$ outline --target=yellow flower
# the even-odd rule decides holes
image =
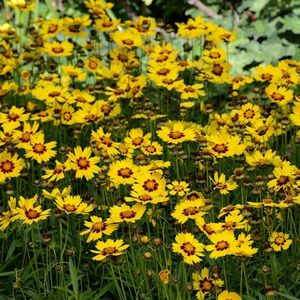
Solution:
[[[24,121],[22,130],[15,130],[13,136],[13,142],[16,143],[16,147],[20,148],[24,148],[24,146],[29,145],[31,136],[32,136],[37,133],[39,126],[40,125],[36,122],[35,122],[32,124],[28,123],[30,122],[25,122]]]
[[[255,151],[250,154],[246,152],[245,153],[245,158],[248,165],[257,167],[267,165],[272,165],[277,166],[280,164],[281,160],[280,156],[276,155],[276,152],[271,150],[272,149],[269,149],[264,153],[260,151]]]
[[[72,18],[70,17],[65,17],[63,20],[63,33],[67,36],[83,38],[84,38],[88,35],[83,31],[91,24],[92,21],[90,20],[88,15],[84,15],[84,16]]]
[[[166,181],[159,173],[155,172],[149,172],[149,170],[144,170],[142,167],[136,176],[136,182],[132,185],[132,189],[130,193],[130,197],[125,197],[126,202],[135,201],[144,204],[150,203],[155,204],[168,201],[167,192],[165,189],[166,185]]]
[[[185,181],[173,181],[172,183],[167,185],[167,187],[169,190],[169,194],[172,195],[177,195],[181,197],[183,196],[190,191],[189,185],[190,184]]]
[[[230,157],[236,155],[241,155],[246,147],[244,145],[240,143],[240,137],[231,135],[224,130],[219,131],[221,132],[216,132],[211,134],[206,137],[208,141],[208,145],[207,150],[217,158]]]
[[[45,170],[45,172],[46,174],[42,176],[42,178],[50,182],[53,181],[58,181],[64,178],[65,176],[64,172],[66,168],[64,164],[56,160],[54,169]]]
[[[190,99],[197,99],[201,96],[203,96],[205,95],[205,91],[203,89],[203,84],[200,84],[186,85],[183,83],[177,87],[176,90],[181,93],[181,99],[185,100]]]
[[[293,98],[293,91],[282,86],[277,86],[273,84],[270,84],[265,90],[266,94],[271,101],[279,105],[279,106],[284,105],[291,101]]]
[[[25,162],[22,158],[18,158],[18,155],[16,154],[13,155],[7,152],[1,152],[0,155],[0,183],[2,183],[7,179],[9,179],[13,177],[17,177],[21,174],[20,173],[25,166]]]
[[[253,240],[251,240],[251,234],[245,235],[245,233],[240,233],[237,239],[238,245],[237,243],[237,247],[234,253],[234,255],[241,257],[250,257],[257,253],[258,249],[259,248],[252,248]]]
[[[119,186],[121,184],[133,184],[135,181],[135,174],[136,174],[138,170],[138,166],[134,165],[133,161],[129,159],[124,159],[126,160],[121,160],[113,162],[110,166],[109,168],[108,177],[109,175],[111,181],[115,186]]]
[[[197,38],[195,37],[200,38],[205,32],[205,22],[203,18],[204,17],[198,16],[194,19],[190,18],[191,19],[188,19],[187,23],[174,23],[177,25],[178,29],[177,34],[181,37],[190,39]]]
[[[131,207],[125,204],[123,204],[120,206],[114,205],[116,206],[111,207],[109,211],[110,212],[110,216],[107,220],[108,224],[115,223],[119,223],[123,222],[134,223],[138,220],[141,219],[147,207],[139,203],[137,203]]]
[[[97,216],[91,216],[90,219],[92,221],[86,221],[84,222],[84,226],[88,228],[88,229],[81,231],[80,235],[90,234],[89,235],[86,241],[88,243],[92,241],[95,241],[101,238],[102,238],[103,234],[107,235],[111,235],[113,231],[117,230],[118,226],[117,224],[108,224],[105,222],[103,222],[102,218]]]
[[[214,258],[213,259],[228,255],[232,255],[236,252],[237,242],[234,235],[233,231],[224,231],[222,232],[213,234],[209,236],[208,236],[213,245],[210,245],[206,246],[206,250],[210,252],[210,258]]]
[[[173,218],[174,218],[181,224],[185,223],[188,219],[198,219],[198,222],[204,215],[203,209],[205,206],[205,202],[201,199],[197,199],[199,200],[186,200],[176,205],[174,210],[172,214],[171,214]]]
[[[148,133],[144,135],[143,130],[140,128],[134,128],[129,131],[129,136],[127,137],[125,137],[124,142],[134,149],[137,149],[146,144],[150,142],[151,134],[152,133]]]
[[[86,73],[81,68],[75,67],[71,65],[63,65],[61,66],[63,74],[65,75],[72,80],[83,81],[84,81],[86,77]]]
[[[49,209],[43,211],[41,205],[38,205],[37,202],[38,197],[36,194],[33,198],[25,199],[25,198],[21,196],[18,202],[18,208],[17,206],[15,210],[13,210],[15,215],[12,219],[13,221],[18,220],[22,220],[24,224],[28,224],[30,225],[35,222],[38,222],[42,220],[46,220],[49,216],[51,210]]]
[[[272,233],[269,239],[270,244],[274,251],[279,252],[283,250],[287,250],[290,246],[292,244],[292,240],[290,238],[289,240],[289,235],[282,232],[272,232]]]
[[[112,20],[108,17],[106,16],[104,16],[100,19],[96,19],[95,21],[94,28],[95,28],[100,32],[107,32],[114,31],[119,26],[120,22],[120,20],[116,19],[117,20]]]
[[[193,287],[197,292],[196,296],[198,300],[204,300],[205,296],[208,295],[215,294],[216,290],[224,285],[224,284],[223,280],[219,279],[217,279],[209,274],[209,269],[207,268],[203,268],[200,273],[196,272],[192,274],[193,283]]]
[[[227,194],[231,191],[237,189],[238,187],[237,183],[234,181],[232,177],[230,177],[227,181],[225,176],[223,173],[219,176],[218,172],[215,172],[214,175],[214,179],[211,179],[215,185],[215,189],[218,189],[220,192],[220,194]]]
[[[52,18],[49,20],[43,20],[42,26],[40,30],[41,34],[45,39],[54,37],[59,33],[61,32],[62,28],[62,20]]]
[[[47,199],[51,200],[55,200],[56,198],[60,198],[64,199],[66,196],[70,195],[70,194],[72,190],[71,186],[66,186],[61,192],[59,188],[55,188],[50,192],[44,189],[43,192],[43,196]]]
[[[142,47],[143,43],[142,39],[140,35],[137,31],[132,29],[128,29],[128,30],[119,31],[112,33],[111,32],[111,37],[114,42],[119,46],[121,47],[125,47],[130,49],[134,47]]]
[[[158,275],[159,275],[160,278],[163,283],[166,284],[169,282],[170,274],[171,276],[171,271],[169,270],[161,270]]]
[[[55,42],[45,42],[42,50],[51,56],[58,57],[62,57],[71,56],[73,53],[73,48],[74,48],[73,44],[67,41],[59,42],[53,41]]]
[[[150,142],[145,142],[143,146],[141,147],[141,151],[146,155],[151,155],[149,156],[156,155],[161,155],[163,153],[163,149],[161,145],[159,143],[155,141],[152,142],[148,141]]]
[[[87,214],[91,212],[94,208],[94,205],[82,202],[82,198],[78,195],[74,196],[68,195],[63,198],[59,197],[57,197],[55,201],[57,208],[58,208],[68,214]]]
[[[71,170],[76,171],[75,176],[76,178],[80,178],[85,177],[86,180],[89,180],[93,178],[95,173],[98,174],[101,169],[97,165],[101,158],[97,157],[91,157],[92,152],[92,148],[91,147],[87,147],[82,150],[81,146],[77,146],[74,150],[74,154],[72,153],[68,153],[68,159],[65,163],[66,169],[66,171]]]
[[[16,200],[14,197],[10,197],[9,201],[8,199],[8,204],[9,210],[2,213],[2,214],[0,217],[0,231],[4,231],[9,225],[11,223],[15,213],[17,212],[15,210],[16,206]]]
[[[96,148],[98,150],[110,156],[113,156],[118,154],[119,153],[118,148],[120,143],[115,142],[110,138],[111,134],[109,133],[104,133],[103,128],[99,127],[96,131],[92,131],[91,138],[91,142]]]
[[[179,121],[169,121],[163,125],[160,130],[157,131],[157,135],[165,142],[173,144],[176,144],[181,143],[187,141],[194,141],[195,139],[195,133],[193,129],[188,125],[183,122]]]
[[[222,48],[218,48],[214,47],[208,50],[204,50],[203,52],[203,55],[202,59],[210,63],[223,61],[226,60],[226,53]]]
[[[42,133],[38,133],[30,137],[30,143],[29,145],[25,145],[24,148],[26,152],[26,156],[27,158],[31,158],[35,160],[40,164],[40,163],[49,161],[51,158],[55,157],[56,153],[56,151],[51,149],[56,148],[56,142],[54,141],[47,143],[45,143],[44,138],[44,134]]]
[[[35,2],[32,0],[7,0],[7,5],[13,8],[18,9],[25,12],[33,11],[34,10]]]
[[[177,233],[175,240],[177,241],[172,244],[172,248],[173,252],[181,254],[185,263],[190,264],[198,263],[201,261],[201,257],[204,256],[204,252],[205,246],[196,239],[193,234],[189,233],[179,233],[178,235]]]
[[[101,261],[110,256],[118,256],[124,254],[124,252],[129,246],[128,244],[124,244],[123,240],[117,240],[115,241],[111,239],[106,240],[108,241],[98,241],[96,245],[96,250],[91,250],[91,252],[97,254],[97,255],[92,258],[94,260]]]
[[[217,300],[242,300],[241,295],[240,297],[237,293],[233,292],[224,291],[222,292],[218,295],[218,296]]]
[[[12,130],[17,128],[20,127],[21,123],[26,121],[29,119],[30,115],[29,113],[25,113],[25,109],[22,107],[18,108],[15,106],[14,106],[9,109],[8,113],[4,113],[0,112],[0,123],[5,131],[12,131]]]

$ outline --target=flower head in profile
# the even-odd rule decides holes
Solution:
[[[222,292],[218,295],[218,296],[217,300],[242,300],[241,295],[240,297],[237,293],[233,292],[230,292],[226,290]]]
[[[115,241],[111,239],[106,240],[108,241],[98,241],[96,245],[96,250],[91,250],[91,252],[97,254],[92,259],[97,261],[101,261],[111,256],[118,256],[124,254],[125,250],[130,246],[128,244],[124,244],[124,241],[120,239]]]
[[[83,202],[81,197],[78,195],[74,196],[68,195],[67,196],[63,198],[59,197],[55,199],[57,200],[55,201],[57,208],[64,212],[68,214],[87,214],[91,212],[94,208],[94,205]]]

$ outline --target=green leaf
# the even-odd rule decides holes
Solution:
[[[78,285],[78,275],[76,267],[73,262],[72,258],[70,256],[69,261],[69,268],[71,279],[72,285],[76,300],[78,300],[78,290],[79,292]]]

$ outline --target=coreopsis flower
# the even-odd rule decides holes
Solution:
[[[43,20],[40,31],[42,36],[46,39],[49,38],[55,37],[57,34],[61,32],[62,28],[62,22],[64,22],[60,19],[50,18],[52,19],[47,20]]]
[[[215,277],[209,274],[209,269],[207,268],[203,268],[200,273],[196,272],[192,274],[193,283],[193,287],[196,292],[197,290],[196,296],[198,300],[204,300],[205,296],[207,295],[211,295],[216,293],[216,290],[224,285],[224,281],[219,278],[215,278]]]
[[[60,198],[64,199],[65,197],[69,196],[72,190],[71,186],[66,186],[68,187],[63,188],[62,192],[59,188],[55,188],[49,192],[47,190],[43,189],[43,196],[47,199],[51,200],[55,200],[56,198]]]
[[[115,241],[111,239],[106,240],[108,241],[98,241],[96,245],[96,250],[91,250],[91,252],[97,254],[97,255],[92,258],[94,260],[101,261],[110,256],[118,256],[124,254],[124,252],[129,246],[128,244],[124,244],[124,241],[120,239]]]
[[[121,184],[133,184],[135,181],[135,176],[139,169],[139,167],[135,165],[134,165],[133,161],[129,159],[124,159],[126,160],[121,160],[113,162],[110,166],[109,168],[108,175],[109,176],[111,181],[115,186],[119,186]]]
[[[47,162],[48,161],[55,156],[57,152],[55,150],[51,150],[56,147],[56,142],[54,141],[47,143],[45,143],[44,137],[44,133],[38,133],[30,137],[30,144],[28,145],[24,145],[24,148],[26,152],[25,156],[28,158],[31,158],[35,160],[40,164],[43,162]]]
[[[273,171],[273,175],[275,176],[275,179],[270,180],[267,184],[268,188],[272,188],[276,191],[278,191],[282,189],[285,190],[289,188],[295,183],[296,177],[297,167],[293,165],[292,165],[288,162],[283,162],[282,165],[275,167]]]
[[[14,216],[16,212],[15,210],[16,208],[16,198],[12,197],[10,197],[9,201],[8,199],[8,204],[9,210],[8,210],[4,212],[0,215],[0,231],[4,231],[9,225],[12,221],[12,219]]]
[[[111,133],[104,133],[104,132],[103,128],[99,127],[96,131],[92,131],[91,138],[91,142],[95,147],[98,151],[102,152],[110,156],[113,156],[119,154],[118,148],[120,144],[121,143],[114,142],[111,138]]]
[[[253,241],[250,234],[246,235],[245,233],[240,233],[237,238],[237,247],[234,253],[234,255],[241,257],[251,257],[258,252],[258,248],[254,248],[252,247]]]
[[[29,113],[25,113],[25,109],[22,107],[19,108],[15,106],[14,106],[9,109],[8,113],[4,113],[0,112],[0,124],[1,124],[4,131],[11,131],[19,127],[20,127],[21,123],[26,121],[29,119],[30,115]]]
[[[172,62],[166,61],[166,62],[158,64],[149,62],[148,71],[149,72],[148,77],[157,84],[157,83],[161,83],[164,80],[172,80],[172,82],[176,80],[179,74],[179,67]]]
[[[273,78],[276,73],[276,67],[273,66],[269,64],[268,65],[262,66],[261,65],[256,67],[253,76],[254,79],[258,81],[265,82],[271,82]]]
[[[77,146],[74,150],[74,153],[68,153],[68,159],[65,163],[66,169],[66,171],[71,170],[75,171],[75,177],[77,178],[81,178],[85,177],[86,181],[91,179],[101,170],[99,166],[96,165],[100,161],[100,157],[91,157],[92,152],[92,148],[91,147],[87,147],[82,150],[81,146]]]
[[[227,230],[222,232],[213,234],[209,236],[208,236],[213,245],[208,245],[206,246],[206,250],[210,252],[210,258],[214,258],[213,259],[228,255],[233,255],[236,251],[237,244],[238,244],[235,238],[233,231],[227,231]]]
[[[58,181],[64,178],[65,176],[64,172],[66,168],[65,164],[60,162],[56,160],[55,163],[55,167],[52,169],[46,169],[44,175],[42,175],[42,178],[50,182],[53,181]]]
[[[11,153],[7,152],[1,152],[0,155],[0,183],[2,183],[7,179],[8,179],[19,176],[22,170],[25,166],[25,161],[21,158],[19,158],[17,154],[12,155]]]
[[[279,252],[283,250],[287,250],[290,246],[292,244],[292,240],[290,239],[289,238],[289,234],[288,234],[281,232],[277,232],[273,231],[269,239],[270,244],[273,250],[277,252]]]
[[[293,91],[282,86],[278,86],[271,84],[265,90],[266,94],[271,101],[279,105],[280,106],[284,105],[290,102],[293,98]]]
[[[238,184],[234,181],[233,177],[230,177],[227,181],[225,175],[223,173],[219,176],[218,172],[215,172],[214,175],[214,179],[211,179],[213,182],[215,186],[215,189],[219,190],[221,195],[222,194],[225,195],[229,193],[229,192],[238,188]]]
[[[55,42],[45,42],[43,47],[42,50],[49,55],[55,57],[64,57],[71,56],[73,53],[73,49],[74,47],[72,43],[68,41],[59,42],[53,41]]]
[[[192,264],[197,263],[201,261],[201,257],[204,256],[204,252],[205,246],[196,239],[193,234],[189,233],[178,233],[175,238],[176,242],[173,242],[172,247],[173,252],[181,254],[183,257],[184,262],[188,264]]]
[[[217,132],[213,134],[209,134],[206,138],[208,142],[208,147],[205,149],[208,151],[217,158],[230,157],[236,155],[241,155],[245,149],[245,146],[240,142],[241,140],[239,136],[235,135],[231,135],[224,130],[220,131],[222,132]]]
[[[143,43],[141,36],[138,31],[132,29],[128,29],[128,30],[121,31],[117,31],[113,33],[111,33],[111,37],[114,42],[119,46],[121,47],[125,47],[130,49],[134,47],[142,47]]]
[[[172,183],[167,185],[167,187],[169,190],[169,194],[174,196],[177,195],[180,197],[184,196],[184,195],[190,191],[189,185],[190,184],[185,181],[173,181]]]
[[[242,300],[241,295],[240,297],[237,293],[233,292],[230,292],[226,290],[222,292],[218,295],[217,300]]]
[[[169,282],[170,274],[171,276],[171,271],[169,270],[161,270],[158,275],[159,275],[159,277],[164,284],[167,284]]]
[[[159,143],[155,141],[152,142],[148,141],[150,142],[145,142],[143,146],[141,147],[141,151],[146,155],[152,156],[153,155],[161,155],[163,152],[163,147]]]
[[[195,19],[189,18],[186,24],[184,23],[174,23],[177,25],[178,29],[177,34],[181,37],[189,39],[198,38],[200,38],[206,32],[205,27],[205,22],[203,18],[204,17],[198,16]]]
[[[297,126],[300,126],[300,101],[296,101],[293,107],[293,114],[290,115],[290,118],[293,124]]]
[[[203,61],[199,61],[195,66],[197,69],[201,71],[201,72],[197,77],[197,79],[201,81],[204,80],[217,84],[221,84],[225,83],[230,82],[232,78],[229,72],[232,65],[226,62],[227,61],[208,63],[203,63]]]
[[[138,203],[130,207],[130,206],[126,204],[122,204],[121,206],[117,206],[117,205],[111,207],[109,211],[110,212],[110,216],[107,220],[108,224],[115,223],[120,223],[125,222],[130,223],[134,223],[138,220],[142,218],[146,209],[146,207],[140,203]]]
[[[79,81],[84,81],[86,77],[86,74],[83,69],[76,67],[75,67],[71,65],[63,65],[61,66],[63,74],[72,81],[74,80]]]
[[[272,149],[269,149],[264,153],[260,151],[255,151],[250,154],[246,152],[245,153],[245,157],[247,164],[254,167],[258,167],[266,165],[271,165],[278,166],[281,162],[281,160],[280,156],[276,155],[276,152],[271,150]]]
[[[239,120],[242,124],[246,124],[251,123],[257,119],[259,119],[261,115],[260,111],[260,107],[251,103],[247,103],[240,108],[238,114],[239,112]]]
[[[275,133],[275,128],[276,124],[278,126],[275,119],[271,116],[267,117],[269,118],[261,118],[254,120],[251,124],[251,126],[246,126],[246,130],[251,136],[254,140],[258,142],[263,143],[267,142]]]
[[[36,194],[34,197],[26,199],[22,195],[18,201],[18,206],[13,210],[14,214],[13,218],[12,219],[13,221],[17,220],[21,220],[24,224],[28,224],[30,225],[34,223],[34,222],[38,222],[44,220],[45,220],[49,217],[51,209],[47,209],[43,211],[41,205],[37,204],[38,197]]]
[[[103,234],[107,235],[111,235],[111,233],[118,229],[118,224],[109,224],[102,220],[102,218],[97,216],[91,216],[89,221],[84,221],[84,226],[88,228],[80,232],[80,235],[84,235],[89,234],[87,239],[86,242],[88,243],[92,241],[95,241],[102,238]]]
[[[63,198],[59,197],[55,198],[55,203],[58,209],[68,214],[87,214],[91,212],[94,208],[94,204],[88,204],[82,201],[82,198],[78,195],[74,196],[68,195]]]
[[[65,17],[63,20],[63,33],[67,36],[75,37],[80,38],[84,38],[88,35],[83,31],[91,24],[92,21],[90,20],[88,14],[83,16],[73,18],[69,17]]]
[[[144,145],[150,142],[151,134],[151,133],[144,134],[143,130],[140,128],[134,128],[129,131],[129,136],[125,137],[124,142],[134,149],[138,149]]]
[[[235,210],[237,211],[234,211],[230,214],[226,216],[224,222],[221,227],[222,227],[223,230],[233,231],[237,229],[245,229],[246,225],[247,225],[247,221],[244,220],[244,216],[241,214],[239,210]]]
[[[226,53],[224,49],[220,48],[212,47],[214,48],[208,49],[203,51],[203,54],[202,59],[210,63],[224,61],[226,60]]]
[[[194,141],[195,139],[195,134],[194,129],[193,129],[189,126],[183,122],[179,121],[169,121],[163,125],[160,130],[157,131],[157,133],[158,137],[162,139],[165,142],[172,144],[176,144],[181,143],[187,141]]]
[[[94,28],[98,30],[100,32],[110,32],[116,30],[120,23],[120,21],[119,19],[111,20],[108,16],[104,16],[100,19],[96,19],[95,21]]]
[[[18,9],[22,11],[27,12],[34,10],[35,2],[32,0],[9,0],[5,3],[7,3],[7,5],[15,9]]]
[[[22,130],[15,130],[13,136],[13,141],[16,145],[16,147],[20,148],[24,148],[24,146],[30,144],[30,140],[31,136],[32,136],[38,132],[39,125],[36,121],[32,124],[28,123],[30,122],[25,122],[24,121]]]
[[[133,201],[138,202],[145,204],[149,203],[154,204],[160,203],[168,201],[167,193],[166,189],[166,181],[160,173],[154,172],[150,172],[147,170],[144,172],[142,168],[137,174],[135,183],[133,185],[130,193],[130,197],[125,197],[125,201],[129,202]]]
[[[182,100],[193,99],[197,99],[200,97],[205,95],[205,91],[203,89],[203,84],[197,83],[199,84],[187,85],[183,83],[176,88],[177,91],[181,93],[180,97]]]
[[[201,199],[197,199],[199,200],[186,200],[176,205],[174,210],[172,214],[171,214],[173,218],[175,218],[180,224],[184,224],[188,219],[198,219],[203,218],[204,214],[203,209],[205,206],[205,202]]]

